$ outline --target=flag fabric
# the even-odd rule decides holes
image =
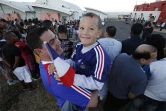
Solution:
[[[61,56],[50,46],[48,42],[44,42],[46,48],[54,64],[54,65],[56,68],[57,73],[60,79],[63,84],[69,87],[73,85],[74,80],[75,70],[66,62],[62,59],[62,56]]]

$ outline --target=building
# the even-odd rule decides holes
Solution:
[[[10,1],[0,0],[0,13],[1,17],[7,20],[18,19],[33,18],[35,13],[35,11],[32,6],[27,5],[26,3],[16,2],[12,1],[12,2]]]
[[[164,21],[165,23],[166,21],[166,0],[156,0],[156,2],[148,3],[146,3],[138,5],[135,6],[133,12],[131,14],[132,18],[137,18],[135,19],[140,18],[144,18],[146,20],[150,19],[149,18],[149,16],[155,16],[155,22],[160,23]]]
[[[64,22],[65,20],[69,21],[70,20],[76,20],[80,19],[85,12],[93,12],[97,14],[101,17],[101,19],[107,18],[107,14],[98,10],[89,8],[86,8],[80,7],[75,4],[67,2],[63,0],[37,0],[34,2],[33,3],[29,2],[19,2],[3,0],[0,0],[0,17],[5,19],[8,20],[21,19],[30,19],[37,18],[40,20],[48,20],[55,21],[60,21]]]
[[[7,20],[12,20],[17,18],[18,19],[27,19],[38,18],[41,20],[45,20],[45,19],[53,21],[55,20],[60,21],[69,20],[80,19],[85,10],[82,10],[81,8],[74,4],[61,0],[37,0],[33,3],[27,2],[19,2],[3,0],[0,0],[0,13],[1,17]]]
[[[85,7],[86,11],[84,12],[92,12],[98,15],[98,17],[99,15],[101,19],[103,22],[106,17],[107,19],[107,14],[99,10],[91,8]]]

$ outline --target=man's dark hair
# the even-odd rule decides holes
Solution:
[[[164,51],[163,50],[165,47],[165,39],[162,35],[158,34],[153,34],[149,36],[146,38],[146,43],[153,46],[157,48],[157,60],[161,59],[165,57],[164,55]]]
[[[107,34],[108,32],[109,37],[114,37],[116,33],[116,27],[112,26],[108,26],[106,29]]]
[[[49,29],[52,24],[52,21],[48,20],[44,20],[42,24],[42,26],[48,29]]]
[[[7,22],[6,20],[1,18],[0,21],[8,23]]]
[[[63,25],[59,25],[58,29],[58,33],[65,33],[66,35],[67,31],[67,28]]]
[[[6,41],[7,41],[11,38],[9,37],[12,37],[12,33],[14,32],[9,31],[7,32],[5,32],[3,36]]]
[[[97,14],[90,12],[86,13],[81,17],[92,17],[90,18],[96,17],[98,20],[98,29],[101,29],[102,27],[101,19]]]
[[[143,59],[147,60],[151,58],[151,53],[157,52],[157,49],[154,47],[150,45],[149,49],[150,47],[150,51],[141,51],[135,50],[135,51],[132,55],[133,58],[138,60],[143,58]]]
[[[42,46],[43,42],[40,38],[45,31],[47,31],[49,30],[44,27],[39,27],[34,29],[33,29],[29,32],[28,33],[26,39],[26,41],[31,50],[34,51],[34,49],[38,48],[42,48]]]
[[[133,25],[132,24],[131,31],[133,34],[134,35],[140,35],[141,34],[143,29],[143,25],[139,23],[137,23]]]
[[[13,32],[18,38],[18,39],[22,38],[22,35],[17,31],[10,31]]]

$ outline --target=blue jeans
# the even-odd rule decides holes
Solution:
[[[68,101],[66,101],[61,109],[61,111],[83,111],[80,106],[78,106]]]
[[[101,100],[105,99],[103,98],[106,97],[108,90],[108,80],[106,80],[104,84],[102,89],[99,91],[98,91],[100,99]]]

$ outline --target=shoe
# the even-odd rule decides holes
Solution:
[[[28,89],[28,87],[23,87],[23,89],[24,91]]]
[[[14,80],[6,82],[9,84],[7,85],[11,85],[15,84],[19,82],[18,80]]]
[[[29,92],[31,92],[35,90],[36,88],[35,87],[31,87],[30,89],[29,87]]]
[[[40,77],[36,77],[32,78],[34,81],[36,81],[40,79]]]

